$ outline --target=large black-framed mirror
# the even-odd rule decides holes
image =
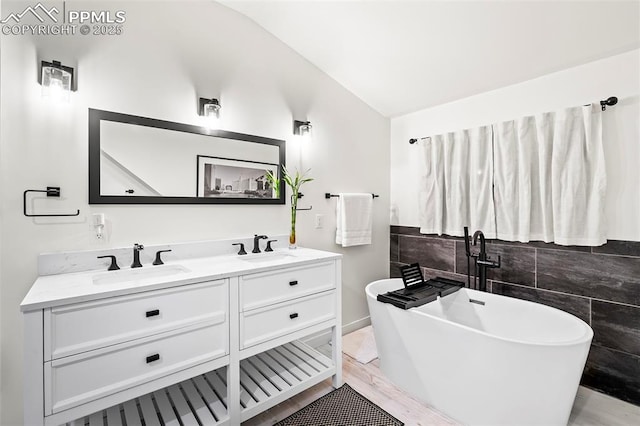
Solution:
[[[205,127],[94,109],[89,109],[89,204],[285,204],[284,187],[281,174],[285,161],[285,141],[281,140],[220,130],[211,130]],[[275,186],[269,178],[269,174],[275,176],[279,184]]]

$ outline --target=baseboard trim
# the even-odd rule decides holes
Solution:
[[[302,340],[306,344],[314,348],[316,348],[325,344],[329,343],[331,339],[331,335],[330,331],[323,331],[323,332],[310,336]],[[342,335],[348,334],[359,329],[367,326],[371,324],[370,315],[342,326]]]
[[[368,316],[357,320],[345,325],[343,325],[342,330],[342,334],[344,335],[365,327],[371,324],[371,321],[370,316]]]

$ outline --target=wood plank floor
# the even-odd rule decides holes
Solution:
[[[361,364],[347,355],[343,355],[343,379],[355,390],[403,422],[408,426],[413,425],[457,425],[452,420],[414,399],[410,396],[390,383],[382,374],[379,368],[377,359],[367,364]],[[243,426],[271,425],[302,408],[311,402],[329,392],[333,389],[330,380],[326,380],[313,387],[243,423]]]
[[[343,355],[343,378],[351,387],[409,426],[436,425],[457,425],[457,423],[430,407],[416,400],[389,382],[383,375],[379,368],[377,359],[367,364],[361,364],[347,355]],[[598,425],[615,426],[640,425],[640,408],[608,396],[580,387],[570,419],[569,425],[576,426]],[[327,380],[311,388],[243,423],[244,426],[272,425],[332,390],[331,381]]]

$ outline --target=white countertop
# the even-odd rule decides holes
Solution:
[[[270,253],[250,254],[242,256],[234,255],[224,255],[177,260],[159,266],[147,265],[135,269],[125,268],[118,271],[94,270],[90,271],[41,276],[35,282],[21,303],[20,310],[24,312],[123,295],[219,279],[251,273],[265,272],[287,266],[296,266],[320,260],[328,260],[340,258],[340,254],[305,248],[291,249],[277,249]],[[105,280],[109,282],[96,284],[94,280]],[[171,274],[165,275],[159,272],[164,269]],[[145,272],[149,270],[149,277],[144,277]],[[186,271],[179,271],[179,267],[183,267]]]

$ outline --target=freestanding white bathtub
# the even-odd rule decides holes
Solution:
[[[416,397],[458,421],[470,425],[545,425],[567,425],[593,335],[591,328],[579,318],[560,310],[539,304],[464,288],[452,294],[416,308],[404,310],[376,300],[376,295],[403,287],[401,279],[390,279],[373,282],[365,288],[381,367],[384,374],[396,384]]]

